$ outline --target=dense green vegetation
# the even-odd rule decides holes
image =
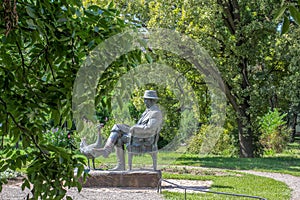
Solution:
[[[80,1],[26,1],[4,1],[0,14],[5,16],[0,19],[1,33],[0,60],[1,98],[0,96],[1,150],[0,172],[10,169],[15,170],[25,167],[27,175],[21,188],[29,187],[33,184],[32,192],[35,199],[39,197],[43,199],[59,199],[65,196],[67,187],[77,187],[81,191],[81,185],[78,181],[77,175],[81,176],[84,166],[84,158],[70,148],[58,146],[50,142],[47,132],[53,128],[59,127],[72,128],[72,87],[79,67],[90,51],[102,41],[114,34],[120,32],[127,25],[118,16],[118,12],[114,9],[101,9],[96,6],[84,9]],[[78,175],[74,174],[74,168],[78,168]],[[0,186],[6,180],[0,179]]]
[[[197,1],[162,1],[158,0],[148,1],[136,0],[132,1],[114,0],[116,7],[120,9],[125,19],[130,20],[133,16],[136,22],[142,24],[148,28],[165,27],[186,34],[195,40],[208,51],[213,58],[222,76],[225,86],[225,93],[229,104],[226,128],[230,133],[230,138],[224,139],[235,145],[238,143],[238,151],[241,157],[253,157],[263,154],[262,147],[259,141],[261,134],[259,118],[264,116],[271,109],[278,108],[281,114],[287,113],[285,119],[294,136],[297,115],[299,108],[299,99],[296,92],[299,81],[298,69],[299,65],[295,56],[299,45],[297,33],[299,28],[296,24],[291,23],[289,34],[282,36],[279,30],[281,26],[280,15],[286,13],[289,9],[281,9],[282,1],[271,0],[252,3],[247,1]],[[189,65],[166,53],[161,53],[160,57],[164,58],[165,63],[173,65],[179,70],[192,72]],[[200,99],[201,113],[207,117],[199,119],[200,123],[208,123],[209,110],[202,109],[201,105],[206,105],[210,103],[208,98]],[[199,97],[204,97],[207,88],[199,86],[196,90]],[[297,2],[287,2],[285,7],[294,10],[298,7]],[[107,1],[99,0],[87,1],[104,6]],[[291,12],[294,17],[298,16],[299,12]],[[200,86],[201,80],[198,80],[196,85]],[[200,75],[191,74],[195,77]]]
[[[80,67],[93,56],[93,50],[109,38],[130,29],[135,30],[141,27],[145,29],[165,28],[186,35],[206,50],[215,63],[222,79],[218,83],[227,99],[226,116],[224,127],[214,127],[213,119],[217,119],[211,108],[215,106],[204,76],[188,60],[162,49],[153,49],[142,42],[141,47],[118,57],[108,66],[99,80],[88,74],[83,78],[98,80],[94,98],[91,102],[82,102],[94,106],[96,112],[82,117],[87,121],[106,123],[102,135],[108,135],[111,127],[115,121],[112,105],[115,95],[121,111],[128,109],[132,120],[136,119],[144,108],[140,97],[144,89],[157,89],[160,95],[160,102],[166,113],[159,146],[164,147],[175,138],[178,145],[189,151],[175,162],[181,165],[194,165],[235,169],[253,169],[278,171],[298,175],[299,165],[298,153],[288,152],[286,157],[284,153],[289,141],[296,141],[293,145],[297,146],[296,127],[300,105],[299,91],[300,83],[300,63],[298,58],[300,49],[299,30],[299,2],[275,0],[246,1],[228,0],[185,1],[179,0],[115,0],[111,2],[100,0],[87,1],[69,0],[47,1],[24,0],[18,1],[4,0],[1,9],[0,28],[0,157],[0,172],[22,170],[27,175],[21,188],[33,186],[34,199],[59,199],[65,196],[67,187],[81,187],[77,176],[82,175],[86,159],[79,155],[76,149],[83,132],[79,122],[74,119],[73,85]],[[156,62],[169,66],[180,75],[172,84],[161,85],[156,83],[144,85],[136,83],[128,101],[123,103],[118,94],[117,89],[122,91],[131,79],[126,79],[125,83],[118,85],[123,76],[140,65],[152,64]],[[183,76],[189,84],[177,90],[190,88],[194,91],[197,106],[184,108],[172,89],[173,85],[180,85],[178,79]],[[209,153],[219,157],[205,157],[189,153],[200,153],[208,135],[212,134],[217,130],[223,133]],[[116,50],[123,41],[116,41],[109,49]],[[88,96],[88,91],[88,85],[82,85],[83,93]],[[190,123],[195,117],[197,129],[192,129]],[[5,180],[0,178],[0,189]],[[78,173],[74,175],[74,169],[78,169]],[[181,121],[183,128],[179,130]]]

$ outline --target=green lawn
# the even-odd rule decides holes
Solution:
[[[176,165],[200,166],[205,167],[220,168],[225,169],[248,170],[265,171],[274,172],[285,173],[297,176],[300,176],[300,158],[290,157],[285,156],[283,157],[276,157],[254,158],[239,158],[219,157],[213,156],[215,157],[202,157],[195,155],[186,154],[184,155],[176,161]]]
[[[290,174],[296,176],[300,176],[300,143],[294,143],[290,144],[286,151],[283,152],[283,153],[272,156],[257,158],[237,158],[217,156],[201,156],[193,154],[184,154],[176,160],[177,161],[173,164],[180,165],[197,166],[206,167],[227,169],[244,170],[248,170],[265,171],[283,173]]]
[[[291,192],[289,188],[283,183],[269,178],[262,177],[246,174],[229,171],[224,171],[223,175],[192,175],[189,172],[181,174],[163,173],[163,178],[168,179],[180,179],[203,180],[209,180],[213,181],[212,186],[209,191],[212,191],[228,193],[241,194],[253,196],[257,196],[268,199],[273,200],[286,200],[290,199]],[[187,193],[187,199],[237,199],[249,199],[251,198],[240,197],[225,195],[220,195],[209,193],[192,193],[194,194]],[[162,191],[166,199],[184,199],[184,194],[175,192]],[[219,171],[215,173],[220,174]],[[209,173],[212,173],[211,169]]]
[[[265,171],[283,173],[290,174],[296,176],[300,176],[300,155],[296,156],[285,154],[281,154],[273,157],[251,158],[237,158],[217,156],[203,156],[195,154],[182,154],[171,152],[159,152],[158,164],[161,166],[171,166],[175,165],[186,166],[193,166],[213,168],[229,169],[236,170],[248,170]],[[140,168],[144,167],[149,168],[152,163],[151,157],[148,155],[144,155],[140,156],[134,156],[133,163],[136,167]],[[104,164],[108,164],[108,166],[113,166],[116,162],[116,157],[113,152],[108,159],[102,158],[97,158],[98,165]]]

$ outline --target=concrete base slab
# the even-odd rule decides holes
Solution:
[[[148,187],[152,188],[157,187],[160,182],[161,176],[162,178],[161,172],[160,170],[154,171],[99,171],[93,170],[89,172],[89,176],[86,181],[83,185],[83,187],[130,187],[139,188]]]

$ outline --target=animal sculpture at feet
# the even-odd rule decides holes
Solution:
[[[80,147],[80,151],[83,155],[87,157],[88,161],[88,167],[90,170],[90,159],[92,159],[92,163],[94,171],[96,169],[95,164],[95,158],[97,158],[93,155],[95,155],[94,150],[95,152],[94,148],[101,148],[102,141],[101,138],[101,129],[103,126],[101,123],[98,127],[97,139],[95,143],[89,145],[86,143],[86,139],[84,136],[81,140]]]

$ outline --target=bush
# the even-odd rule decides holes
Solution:
[[[203,139],[203,129],[202,127],[207,125],[203,125],[199,131],[199,133],[195,134],[190,140],[189,144],[188,145],[187,151],[190,153],[196,153],[196,154],[200,153],[202,143]]]
[[[235,139],[233,134],[226,129],[225,129],[223,133],[220,136],[217,142],[212,151],[212,154],[217,155],[228,156],[232,157],[237,156],[239,151],[236,139]]]
[[[274,108],[274,111],[270,110],[267,114],[260,118],[259,119],[260,130],[262,134],[260,137],[259,141],[260,143],[263,147],[264,154],[268,155],[276,153],[281,153],[287,145],[290,133],[291,130],[288,127],[283,119],[288,114],[280,114],[278,110]]]
[[[233,156],[236,152],[236,148],[234,144],[234,140],[230,135],[228,130],[213,126],[214,125],[202,125],[198,133],[192,137],[189,143],[188,150],[189,153],[205,154],[210,153],[220,155]],[[221,132],[220,136],[217,134]]]
[[[55,146],[60,147],[72,149],[76,149],[76,147],[74,139],[72,132],[66,130],[64,129],[54,128],[49,131],[47,131],[44,135],[46,142]]]

